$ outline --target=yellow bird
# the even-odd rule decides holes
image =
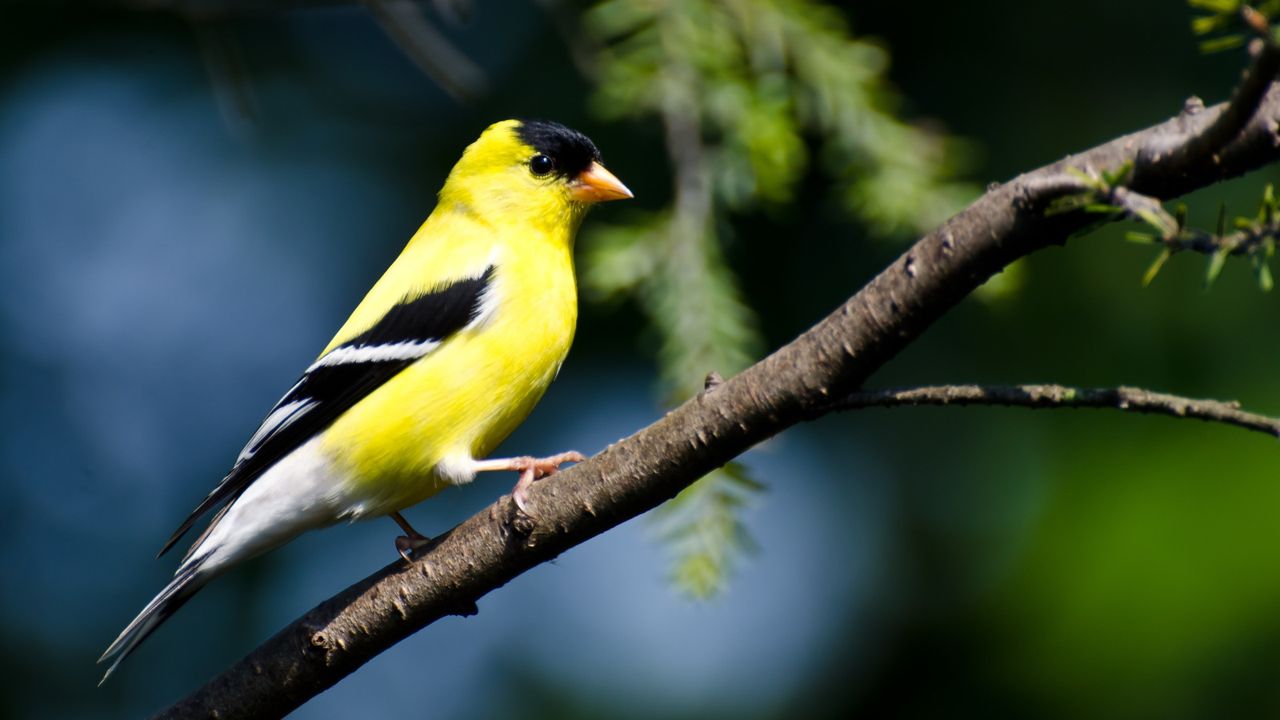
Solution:
[[[395,545],[406,558],[426,541],[398,513],[451,485],[467,483],[480,471],[513,470],[521,473],[512,498],[524,510],[526,490],[533,481],[583,457],[571,451],[548,458],[483,459],[527,416],[559,371],[575,333],[577,301],[572,251],[574,236],[588,208],[595,203],[632,197],[632,193],[602,165],[599,152],[588,137],[554,122],[509,119],[490,126],[464,152],[440,191],[436,208],[316,360],[268,414],[226,476],[174,533],[160,553],[168,551],[203,515],[221,505],[165,587],[120,634],[98,662],[112,661],[103,681],[149,635],[209,581],[240,562],[284,544],[302,532],[344,521],[389,514],[405,531]]]

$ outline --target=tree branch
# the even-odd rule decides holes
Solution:
[[[217,717],[224,719],[281,716],[332,685],[390,646],[445,615],[475,613],[477,600],[519,574],[663,502],[695,480],[783,429],[828,413],[833,399],[850,395],[871,375],[986,279],[1020,257],[1065,239],[1098,219],[1079,212],[1046,216],[1045,206],[1073,183],[1063,182],[1066,168],[1113,168],[1135,162],[1134,191],[1168,199],[1280,159],[1280,94],[1272,87],[1245,126],[1223,146],[1198,149],[1214,158],[1193,158],[1196,172],[1158,172],[1139,154],[1156,144],[1178,148],[1223,116],[1226,105],[1202,110],[1112,141],[994,187],[965,210],[916,243],[835,312],[759,363],[679,406],[657,422],[577,466],[535,485],[529,495],[536,519],[517,515],[507,496],[456,527],[412,564],[397,561],[316,607],[193,694],[159,714],[158,718]]]
[[[1187,130],[1181,138],[1172,135],[1146,144],[1140,154],[1141,162],[1137,171],[1175,175],[1193,172],[1206,163],[1218,163],[1217,151],[1225,147],[1241,133],[1263,103],[1280,69],[1280,49],[1271,40],[1268,32],[1265,39],[1257,37],[1249,47],[1254,60],[1244,72],[1241,82],[1235,89],[1224,110],[1216,115],[1211,122],[1201,124],[1194,130]],[[1197,100],[1187,102],[1183,115],[1193,114],[1203,105]]]
[[[1026,407],[1036,409],[1063,408],[1108,408],[1137,413],[1166,415],[1181,418],[1190,418],[1236,426],[1280,438],[1280,419],[1242,410],[1239,402],[1195,399],[1132,387],[1100,388],[1079,388],[1060,385],[1022,385],[1006,386],[944,385],[856,392],[832,404],[830,409],[840,411],[873,407],[986,405]]]

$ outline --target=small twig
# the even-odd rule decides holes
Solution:
[[[1125,217],[1138,222],[1145,222],[1160,231],[1162,238],[1174,238],[1181,228],[1176,218],[1164,209],[1163,203],[1160,199],[1132,191],[1126,187],[1117,187],[1110,193],[1110,197],[1115,204],[1123,209]]]
[[[1261,288],[1268,292],[1274,285],[1268,264],[1280,235],[1280,203],[1275,198],[1273,186],[1267,185],[1259,210],[1254,218],[1235,218],[1235,231],[1228,233],[1225,205],[1220,210],[1216,232],[1186,227],[1186,207],[1180,207],[1174,216],[1167,213],[1156,199],[1119,188],[1115,192],[1125,191],[1127,199],[1141,198],[1147,209],[1126,206],[1122,210],[1129,218],[1153,226],[1159,233],[1131,232],[1126,236],[1132,241],[1158,245],[1163,248],[1147,271],[1143,281],[1144,286],[1150,283],[1173,254],[1185,251],[1206,255],[1211,258],[1206,273],[1206,287],[1212,284],[1220,272],[1227,257],[1244,256],[1251,260]]]
[[[1083,388],[1042,384],[1005,386],[947,385],[856,392],[832,404],[834,410],[849,410],[872,407],[971,405],[1015,406],[1037,409],[1060,408],[1107,408],[1146,414],[1158,414],[1227,424],[1280,437],[1280,419],[1241,410],[1239,402],[1195,399],[1132,387],[1100,388]]]
[[[1277,234],[1276,227],[1251,227],[1221,236],[1199,229],[1186,229],[1178,236],[1158,241],[1172,251],[1190,251],[1207,255],[1223,252],[1229,255],[1252,255],[1269,239]]]

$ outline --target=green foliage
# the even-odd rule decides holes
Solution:
[[[1132,176],[1133,164],[1127,161],[1117,169],[1091,174],[1074,167],[1066,167],[1066,173],[1076,178],[1085,189],[1081,192],[1067,195],[1053,200],[1046,212],[1047,216],[1077,211],[1106,216],[1106,221],[1126,217],[1148,224],[1160,231],[1161,237],[1168,237],[1176,233],[1179,227],[1177,219],[1165,211],[1159,200],[1130,192],[1126,187]]]
[[[660,538],[674,551],[677,558],[672,567],[672,578],[677,587],[697,599],[707,599],[719,595],[736,565],[745,555],[755,552],[757,547],[742,517],[742,512],[765,488],[751,478],[740,463],[731,463],[709,474],[683,491],[662,507],[657,517]]]
[[[1266,185],[1257,214],[1251,217],[1238,217],[1234,219],[1232,232],[1227,232],[1227,219],[1225,206],[1219,208],[1216,231],[1212,233],[1186,227],[1186,206],[1179,206],[1175,214],[1153,217],[1137,214],[1132,217],[1153,227],[1158,233],[1134,232],[1127,233],[1126,238],[1133,242],[1163,245],[1162,249],[1144,275],[1143,284],[1149,285],[1171,256],[1179,251],[1193,251],[1208,255],[1205,276],[1205,288],[1211,287],[1220,275],[1229,256],[1235,255],[1247,257],[1254,272],[1257,284],[1263,292],[1269,291],[1275,286],[1268,262],[1274,254],[1277,241],[1280,237],[1280,202],[1277,198],[1272,185]]]
[[[1216,280],[1225,264],[1225,262],[1228,252],[1224,249],[1219,249],[1210,256],[1208,263],[1206,267],[1205,284],[1206,288],[1210,287]]]
[[[960,156],[957,144],[944,136],[903,122],[895,115],[901,100],[885,80],[888,52],[872,42],[852,37],[837,10],[806,0],[652,0],[645,2],[606,0],[589,11],[585,25],[604,45],[595,108],[606,117],[662,115],[677,101],[698,118],[708,153],[706,168],[718,199],[728,210],[789,202],[811,161],[807,138],[817,138],[816,155],[853,215],[882,233],[929,230],[973,197],[973,187],[950,180]]]
[[[1258,3],[1251,4],[1238,0],[1188,0],[1188,6],[1206,13],[1193,19],[1192,28],[1194,33],[1201,36],[1226,33],[1203,41],[1200,46],[1202,52],[1211,53],[1240,47],[1251,34],[1273,44],[1280,42],[1280,29],[1274,28],[1271,21],[1280,14],[1280,0],[1264,0]]]
[[[1149,286],[1154,280],[1167,261],[1172,255],[1172,251],[1166,248],[1159,253],[1143,275],[1142,284],[1145,287]]]
[[[1098,213],[1122,213],[1124,208],[1112,202],[1111,196],[1115,189],[1124,185],[1128,180],[1132,171],[1132,163],[1125,163],[1119,169],[1093,174],[1072,166],[1066,168],[1065,173],[1076,179],[1086,189],[1082,192],[1066,195],[1055,199],[1050,205],[1046,214],[1053,215],[1081,210]]]
[[[732,374],[748,366],[762,344],[756,327],[754,314],[741,296],[737,283],[713,236],[681,237],[683,229],[671,212],[632,216],[628,226],[606,226],[598,228],[584,251],[583,278],[585,287],[598,299],[635,298],[657,330],[659,366],[666,398],[675,403],[701,390],[703,377],[711,370]]]
[[[729,376],[745,368],[763,347],[756,320],[725,257],[733,213],[781,207],[794,199],[801,180],[815,169],[824,173],[842,207],[880,237],[929,229],[957,210],[975,194],[973,187],[953,181],[961,146],[941,134],[900,120],[898,96],[885,79],[889,53],[874,42],[853,37],[839,11],[807,0],[604,0],[586,11],[585,32],[601,47],[594,107],[604,118],[658,118],[664,127],[675,192],[670,209],[629,219],[626,227],[602,227],[584,237],[584,288],[597,297],[636,300],[655,329],[664,395],[675,402],[700,391],[702,379],[710,370]],[[694,596],[707,597],[722,588],[736,556],[750,544],[736,499],[757,487],[737,468],[722,470],[700,481],[662,514],[666,538],[699,536],[699,545],[674,541],[677,584]]]
[[[1107,220],[1128,218],[1151,227],[1156,233],[1132,231],[1125,235],[1130,242],[1162,245],[1160,251],[1143,275],[1143,286],[1149,286],[1175,252],[1190,250],[1209,256],[1205,274],[1205,288],[1211,287],[1220,275],[1230,255],[1243,255],[1249,258],[1260,288],[1268,292],[1274,284],[1268,263],[1280,233],[1280,204],[1271,185],[1266,186],[1259,211],[1254,218],[1240,217],[1234,220],[1235,231],[1228,234],[1225,207],[1220,208],[1216,232],[1212,233],[1186,227],[1187,209],[1181,204],[1171,215],[1158,199],[1132,192],[1126,186],[1132,176],[1132,163],[1126,163],[1118,169],[1092,174],[1070,166],[1065,171],[1076,178],[1085,189],[1053,200],[1046,212],[1051,215],[1078,211],[1106,216]]]

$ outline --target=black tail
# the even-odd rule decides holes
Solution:
[[[174,577],[165,587],[129,624],[99,658],[99,664],[111,660],[111,664],[99,684],[105,683],[121,662],[133,652],[151,633],[180,608],[211,579],[208,573],[201,573],[201,568],[208,555],[202,555],[186,562],[179,568]]]

